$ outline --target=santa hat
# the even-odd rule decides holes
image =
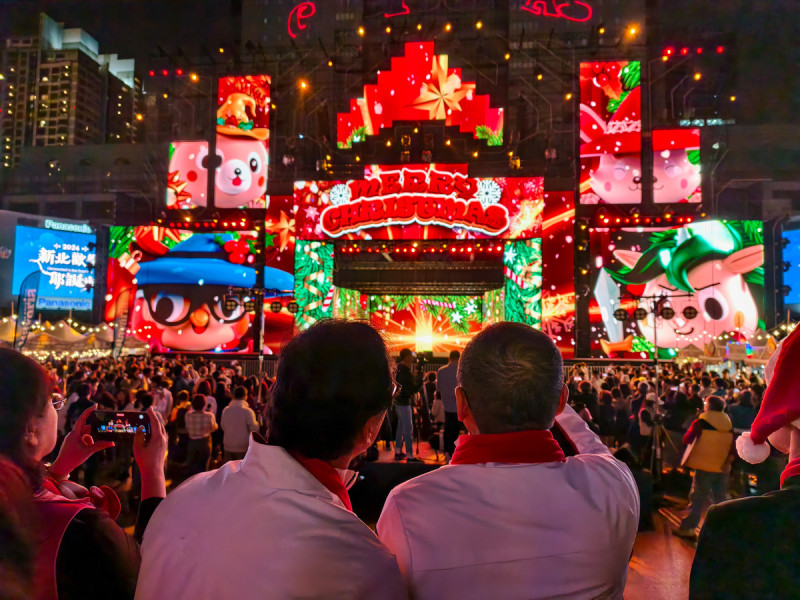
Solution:
[[[742,459],[752,464],[763,462],[770,456],[770,447],[767,443],[768,437],[788,425],[800,426],[800,388],[796,385],[797,369],[800,364],[800,326],[781,342],[765,367],[765,379],[768,384],[758,413],[752,424],[750,432],[743,433],[736,441],[737,452]]]

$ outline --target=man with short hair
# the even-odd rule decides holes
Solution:
[[[227,463],[219,469],[199,475],[173,490],[154,514],[145,533],[136,596],[137,600],[217,600],[223,598],[246,600],[273,598],[402,600],[408,595],[395,559],[374,534],[352,511],[347,486],[357,474],[346,470],[351,460],[372,445],[392,401],[394,385],[389,357],[381,335],[366,323],[322,320],[296,336],[282,349],[272,392],[268,443],[252,434],[245,459]]]
[[[712,384],[711,377],[707,375],[703,375],[700,380],[702,385],[699,395],[700,399],[703,399],[709,396],[714,395],[714,389],[711,384]]]
[[[220,426],[223,432],[223,463],[233,460],[240,460],[244,458],[249,443],[250,433],[258,431],[258,424],[254,412],[247,403],[247,389],[243,386],[237,386],[234,390],[233,398],[229,405],[222,410]]]
[[[378,535],[396,557],[414,598],[420,600],[450,598],[496,598],[506,600],[540,598],[621,598],[639,519],[639,496],[629,469],[615,458],[568,405],[561,354],[546,334],[519,323],[495,323],[477,334],[464,349],[459,362],[456,395],[459,417],[470,433],[459,438],[450,464],[397,486],[389,496],[377,525]],[[555,422],[579,453],[567,458],[550,431]]]
[[[445,420],[443,438],[443,442],[446,462],[450,459],[455,449],[455,442],[458,437],[460,428],[458,416],[455,392],[457,385],[457,370],[460,354],[457,349],[450,352],[448,364],[438,370],[436,381],[437,390],[440,394],[443,402]]]

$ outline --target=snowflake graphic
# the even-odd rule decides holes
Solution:
[[[305,208],[305,215],[307,219],[312,220],[316,219],[318,217],[319,213],[318,208],[314,206],[310,206]]]
[[[500,200],[502,193],[502,189],[494,180],[488,179],[478,179],[476,196],[477,198],[485,208],[493,204],[497,204]]]
[[[466,315],[471,315],[475,312],[476,312],[477,308],[474,302],[473,301],[469,301],[464,307],[464,311],[468,314]]]
[[[459,312],[455,311],[454,311],[450,318],[450,321],[455,324],[460,324],[463,318],[461,314]]]
[[[330,190],[329,194],[332,205],[342,205],[350,202],[351,198],[351,193],[349,187],[345,184],[335,184]]]
[[[515,261],[516,257],[516,252],[513,246],[509,246],[505,253],[505,262],[508,266]]]

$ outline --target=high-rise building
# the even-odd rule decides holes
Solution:
[[[72,145],[137,141],[137,116],[142,93],[141,82],[134,74],[134,60],[119,59],[116,54],[100,55],[97,41],[82,29],[67,29],[44,14],[40,14],[37,34],[11,37],[5,40],[0,67],[0,146],[3,168],[13,168],[19,161],[20,149],[24,146]]]

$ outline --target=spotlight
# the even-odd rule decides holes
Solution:
[[[697,317],[698,313],[697,309],[692,306],[688,306],[683,309],[682,314],[686,319],[691,320]]]
[[[613,315],[616,320],[620,321],[624,321],[629,319],[629,317],[628,313],[624,309],[620,308],[614,311]]]
[[[287,308],[288,312],[292,314],[296,314],[299,310],[299,306],[297,302],[292,301],[288,303]]]
[[[671,320],[675,315],[674,309],[668,306],[666,306],[661,309],[660,313],[660,317],[666,320]]]
[[[633,315],[634,320],[640,321],[646,319],[647,315],[647,311],[643,308],[636,308],[638,309],[634,310]]]
[[[274,313],[278,313],[283,309],[282,304],[278,301],[273,301],[270,305],[270,310]]]

